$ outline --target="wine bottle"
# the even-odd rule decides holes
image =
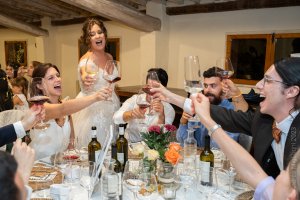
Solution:
[[[122,172],[124,171],[125,165],[128,159],[128,142],[126,138],[124,136],[124,124],[120,124],[119,127],[119,136],[116,142],[117,148],[117,159],[121,164],[121,168]]]
[[[96,128],[94,125],[91,129],[91,138],[92,138],[89,144],[88,145],[88,155],[89,161],[97,162],[97,159],[99,155],[101,149],[101,145],[97,140],[97,133]]]
[[[114,159],[115,160],[114,165],[114,170],[117,174],[119,178],[118,180],[119,180],[118,184],[119,188],[118,193],[119,191],[119,199],[121,200],[122,198],[122,168],[121,164],[117,159],[117,147],[116,143],[112,143],[111,148],[111,155],[112,159]]]
[[[200,163],[202,172],[201,173],[201,184],[204,185],[212,185],[212,181],[213,177],[212,173],[212,169],[214,166],[214,155],[210,148],[210,136],[206,135],[205,138],[205,146],[203,151],[201,152],[200,157]]]

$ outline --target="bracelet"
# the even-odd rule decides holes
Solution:
[[[241,94],[243,93],[238,94],[240,95],[233,96],[230,98],[237,98],[243,95]]]
[[[211,138],[212,136],[212,134],[218,129],[222,127],[220,126],[222,125],[216,124],[214,126],[209,129],[208,134]]]

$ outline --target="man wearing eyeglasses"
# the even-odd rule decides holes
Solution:
[[[242,132],[247,134],[253,136],[254,157],[269,176],[277,177],[280,171],[286,168],[291,158],[300,146],[300,114],[299,116],[300,101],[299,97],[300,91],[300,58],[292,57],[279,61],[274,64],[267,70],[263,79],[256,84],[256,86],[261,96],[265,98],[260,104],[260,107],[254,112],[237,112],[225,109],[219,106],[211,105],[211,115],[216,124],[208,130],[212,132],[221,126],[224,130],[232,132]],[[186,99],[174,94],[160,86],[159,88],[153,88],[150,92],[156,92],[154,96],[167,101],[183,108],[187,111],[193,109],[190,99]]]

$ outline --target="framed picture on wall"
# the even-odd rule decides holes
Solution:
[[[111,54],[112,55],[114,60],[120,60],[120,38],[109,38],[108,37],[106,46],[105,51]],[[88,47],[83,43],[79,40],[78,41],[78,55],[79,59],[88,51]]]
[[[27,66],[27,42],[25,41],[5,41],[5,57],[6,63],[13,62],[20,63],[18,64]]]

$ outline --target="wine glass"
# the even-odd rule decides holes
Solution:
[[[157,71],[149,71],[147,74],[147,79],[146,77],[147,83],[142,88],[143,91],[149,95],[150,99],[150,103],[151,105],[149,111],[147,115],[153,115],[158,114],[152,109],[153,97],[154,93],[150,91],[152,89],[150,88],[159,87],[159,85],[158,85],[160,82],[158,75],[156,72]]]
[[[95,162],[89,161],[85,163],[82,163],[80,170],[80,185],[84,187],[87,190],[88,194],[88,199],[90,199],[91,193],[92,189],[93,190],[96,179],[96,166]]]
[[[146,109],[150,107],[151,106],[150,102],[151,100],[149,96],[142,90],[140,90],[137,95],[136,102],[136,103],[139,107],[141,109]],[[144,122],[144,119],[140,119],[139,122],[140,120],[139,124],[144,125],[144,126],[148,124]]]
[[[185,157],[181,156],[178,160],[174,169],[175,175],[175,179],[174,179],[176,183],[182,184],[182,185],[184,189],[184,199],[188,199],[187,196],[187,191],[189,187],[193,185],[193,184],[196,179],[196,169],[186,168],[186,166],[184,162],[184,158]],[[182,152],[180,153],[182,154]]]
[[[223,79],[227,79],[231,77],[234,73],[234,68],[230,59],[231,58],[218,58],[216,62],[216,66],[222,69],[223,70],[221,70],[217,68],[215,68],[216,70],[216,74],[222,78]]]
[[[140,181],[139,179],[139,175],[141,172],[142,171],[141,168],[142,165],[140,161],[134,161],[128,160],[126,163],[124,170],[123,177],[123,185],[132,192],[134,196],[134,200],[138,199],[137,198],[137,193],[139,190],[142,183],[141,179]]]
[[[144,172],[140,174],[138,179],[140,180],[142,184],[140,185],[138,194],[137,195],[138,199],[145,200],[153,200],[158,198],[158,188],[156,178],[154,174],[155,173],[148,172]]]
[[[188,56],[184,58],[184,66],[185,72],[184,70],[185,76],[185,91],[191,94],[192,95],[201,92],[203,89],[203,85],[201,79],[201,74],[199,61],[198,56]]]
[[[216,173],[219,185],[219,188],[221,188],[223,187],[226,192],[225,195],[223,192],[223,196],[227,198],[233,198],[231,197],[232,193],[232,185],[234,181],[236,174],[235,168],[231,167],[227,170],[221,168],[217,169]]]
[[[216,169],[213,167],[206,167],[202,166],[200,170],[198,184],[197,182],[197,187],[200,192],[204,195],[206,199],[212,199],[211,196],[211,195],[217,191],[218,187],[218,183],[216,175]]]
[[[121,80],[121,69],[120,62],[118,61],[112,60],[108,60],[106,63],[105,68],[103,72],[103,78],[109,83],[109,87],[111,87],[112,83],[114,83]],[[111,101],[113,99],[109,98],[107,100]]]
[[[92,78],[94,82],[92,88],[89,90],[93,91],[95,90],[94,85],[94,84],[98,79],[99,67],[97,65],[90,61],[87,61],[85,66],[85,70],[88,75],[88,76]]]
[[[50,97],[46,96],[47,92],[46,89],[45,82],[44,78],[40,77],[34,77],[36,78],[32,78],[30,86],[28,89],[29,89],[29,97],[28,101],[36,105],[42,105],[47,101],[50,99],[48,98]],[[51,125],[48,123],[44,123],[42,119],[41,121],[34,126],[35,129],[40,129],[44,130],[48,128]]]

